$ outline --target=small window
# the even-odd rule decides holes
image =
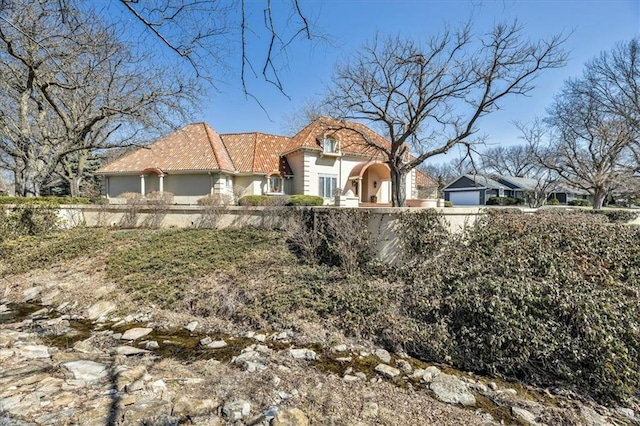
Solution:
[[[335,138],[331,137],[325,137],[322,142],[322,146],[324,154],[325,153],[337,153],[338,151],[338,144]]]
[[[275,175],[270,177],[268,183],[269,187],[268,188],[268,192],[273,193],[278,193],[282,192],[282,179],[279,175]]]
[[[324,198],[328,198],[333,197],[336,192],[337,188],[337,176],[333,175],[319,175],[319,196]]]

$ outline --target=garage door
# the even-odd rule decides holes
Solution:
[[[454,206],[475,205],[480,205],[479,199],[480,193],[479,191],[457,191],[455,192],[449,192],[449,198],[451,202],[452,202]]]

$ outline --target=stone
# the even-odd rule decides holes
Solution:
[[[93,320],[97,320],[106,317],[110,313],[116,309],[116,305],[109,301],[98,301],[86,310],[86,315],[88,319]]]
[[[159,349],[159,345],[157,341],[153,341],[147,341],[145,345],[145,348],[149,350],[154,350]]]
[[[385,377],[392,379],[400,375],[401,374],[400,370],[390,366],[386,364],[378,364],[373,370]]]
[[[455,404],[459,404],[467,406],[475,405],[476,401],[474,395],[469,392],[466,384],[457,377],[449,374],[439,374],[432,381],[429,386],[439,400],[446,403]]]
[[[533,426],[537,425],[536,419],[536,415],[529,411],[525,409],[518,407],[513,406],[511,409],[512,414],[516,417],[521,419],[530,424]]]
[[[86,354],[94,354],[101,353],[101,351],[93,346],[85,340],[86,341],[79,341],[74,344],[73,349],[78,352]]]
[[[362,380],[366,380],[367,378],[366,374],[362,372],[357,372],[356,371],[355,376]]]
[[[413,369],[410,363],[404,359],[398,359],[396,362],[396,366],[405,373],[410,374],[413,370]]]
[[[190,332],[194,332],[197,327],[199,326],[199,322],[197,321],[193,321],[184,326],[184,328]]]
[[[640,419],[636,418],[634,410],[633,410],[629,408],[619,407],[615,409],[618,413],[631,420],[635,420],[639,422],[640,422]]]
[[[121,340],[136,340],[147,335],[153,331],[153,329],[152,328],[148,328],[136,327],[137,328],[132,328],[124,332],[121,337]]]
[[[429,383],[434,380],[437,376],[441,374],[441,373],[440,369],[434,366],[430,366],[425,369],[423,374],[421,380],[426,383]]]
[[[581,406],[580,410],[580,414],[585,422],[584,424],[588,426],[612,426],[611,422],[608,422],[607,418],[603,416],[598,413],[593,409],[585,406]]]
[[[101,379],[109,375],[109,373],[106,365],[97,362],[86,360],[81,360],[79,361],[73,361],[60,364],[65,368],[72,373],[75,379],[90,382]]]
[[[333,346],[332,349],[333,352],[344,352],[347,350],[347,346],[344,344],[338,344],[340,345]]]
[[[117,375],[116,387],[117,391],[121,391],[134,382],[142,378],[147,374],[147,369],[143,364],[134,368],[119,371]]]
[[[226,403],[223,407],[222,412],[223,416],[233,421],[241,420],[241,419],[249,416],[251,408],[249,402],[242,400],[237,400]]]
[[[36,301],[39,296],[41,291],[41,288],[37,286],[29,288],[28,288],[23,291],[23,299],[25,303]]]
[[[244,370],[248,372],[253,372],[266,370],[268,367],[265,365],[259,362],[253,361],[245,361],[244,364]]]
[[[152,390],[157,393],[157,392],[161,392],[167,390],[167,387],[164,381],[160,379],[155,381],[151,384],[151,386]]]
[[[278,412],[271,422],[271,426],[308,426],[310,423],[308,418],[305,413],[301,410],[297,408],[292,408],[290,409],[282,410]]]
[[[314,360],[318,359],[318,357],[315,351],[309,349],[303,348],[299,348],[301,349],[290,349],[290,355],[295,359]]]
[[[41,345],[26,345],[15,349],[19,350],[18,351],[18,355],[29,359],[45,359],[50,358],[49,349],[47,346]]]
[[[377,349],[373,351],[373,354],[381,361],[386,364],[389,364],[391,361],[391,356],[389,352],[384,349]]]
[[[334,360],[340,363],[350,363],[352,361],[352,357],[338,357]]]
[[[122,346],[117,346],[114,351],[116,354],[120,355],[129,356],[143,354],[150,353],[150,351],[145,349],[139,348],[134,347],[125,345],[120,345]]]
[[[494,382],[490,382],[489,381],[488,386],[491,390],[496,391],[498,389],[498,385]]]
[[[361,417],[365,418],[374,418],[378,416],[378,414],[379,408],[377,403],[370,401],[366,401],[368,402],[364,402],[363,407],[361,413]]]
[[[255,334],[253,338],[258,341],[262,343],[264,343],[266,341],[267,337],[265,334]]]
[[[219,340],[217,341],[213,341],[207,344],[207,348],[213,349],[217,349],[222,348],[228,346],[228,344],[223,340]]]

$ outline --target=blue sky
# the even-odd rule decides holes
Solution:
[[[533,39],[544,38],[560,32],[570,35],[565,47],[571,51],[569,64],[561,69],[548,71],[537,80],[535,89],[529,97],[512,98],[503,104],[503,109],[484,118],[479,123],[480,133],[487,135],[490,145],[519,143],[517,130],[512,121],[528,122],[543,114],[566,78],[580,75],[585,62],[604,50],[609,50],[616,42],[625,41],[640,35],[640,0],[501,0],[497,1],[435,0],[301,0],[303,11],[320,31],[327,35],[329,41],[316,40],[294,43],[283,63],[287,66],[280,72],[289,100],[268,84],[250,80],[251,90],[268,111],[269,117],[254,100],[244,98],[237,79],[231,78],[218,86],[218,91],[209,93],[203,109],[196,118],[207,122],[220,133],[257,131],[286,135],[286,117],[292,115],[308,100],[321,97],[325,87],[330,81],[333,69],[337,61],[343,61],[377,32],[412,36],[419,40],[440,32],[445,24],[455,27],[471,19],[478,31],[488,30],[496,23],[517,19],[524,26],[526,34]],[[263,54],[263,45],[255,43],[250,46],[256,56]]]

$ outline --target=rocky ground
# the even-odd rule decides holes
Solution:
[[[607,425],[640,424],[640,418],[629,408],[601,406],[562,389],[534,389],[429,364],[342,336],[323,334],[320,325],[308,325],[297,330],[239,330],[210,318],[197,318],[184,314],[137,306],[94,271],[67,267],[4,278],[4,294],[0,294],[0,425],[65,424],[100,425],[135,424],[158,425],[190,424],[285,425],[327,424],[334,425],[465,425],[488,424]]]

